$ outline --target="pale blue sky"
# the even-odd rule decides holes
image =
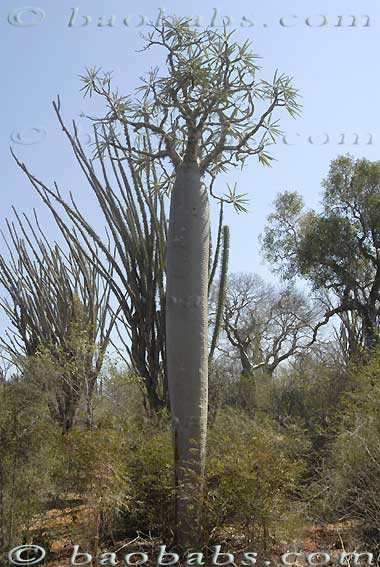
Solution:
[[[0,224],[3,228],[5,216],[12,216],[11,206],[29,213],[35,206],[48,234],[55,235],[54,224],[9,154],[9,144],[36,175],[50,182],[55,179],[63,191],[70,189],[98,227],[102,224],[101,216],[57,123],[50,102],[60,93],[63,113],[67,120],[77,119],[84,133],[90,129],[78,115],[82,110],[96,113],[97,103],[91,99],[82,100],[78,76],[86,66],[98,66],[114,71],[114,83],[127,95],[138,85],[138,77],[160,61],[160,52],[135,53],[142,44],[139,33],[148,31],[144,21],[156,20],[161,10],[168,14],[199,17],[199,24],[220,26],[224,15],[231,19],[230,28],[237,28],[237,38],[252,40],[254,52],[261,56],[262,76],[270,79],[276,68],[294,77],[294,84],[301,91],[303,107],[301,116],[296,121],[280,113],[281,124],[287,135],[287,144],[281,139],[272,152],[278,160],[271,168],[263,168],[254,157],[243,172],[232,171],[228,181],[237,182],[241,192],[250,193],[250,213],[238,215],[231,210],[226,213],[231,229],[230,271],[255,271],[269,278],[269,270],[261,261],[257,239],[276,193],[285,189],[300,190],[309,206],[317,205],[320,194],[320,181],[326,174],[330,161],[340,154],[349,152],[356,156],[374,160],[380,158],[380,134],[378,109],[380,86],[378,58],[380,43],[380,8],[378,2],[325,0],[317,2],[268,0],[264,2],[234,1],[178,3],[168,0],[161,3],[145,0],[133,3],[122,0],[86,0],[75,2],[67,0],[31,0],[27,3],[0,0],[1,74],[1,168],[2,172]],[[353,145],[354,133],[359,134],[359,143]],[[98,26],[100,16],[103,24],[111,22],[112,26]],[[357,17],[356,26],[351,26],[353,14]]]

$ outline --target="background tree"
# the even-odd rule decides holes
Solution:
[[[125,131],[127,148],[122,148],[105,143],[106,129],[94,130],[96,163],[88,157],[79,139],[75,125],[72,133],[62,119],[59,100],[53,104],[58,119],[93,193],[98,201],[106,226],[106,236],[97,233],[85,213],[81,212],[71,194],[71,202],[64,201],[56,184],[52,189],[34,176],[23,163],[15,159],[51,211],[66,240],[70,241],[99,273],[109,286],[120,309],[117,321],[118,340],[112,341],[119,355],[123,357],[129,368],[141,378],[146,405],[149,412],[158,413],[168,406],[168,395],[166,369],[165,320],[165,250],[167,223],[164,204],[166,180],[159,172],[154,164],[146,159],[137,166],[131,158],[131,141],[127,130]],[[63,208],[63,212],[57,206],[58,202]],[[121,345],[126,352],[123,356]]]
[[[86,400],[88,424],[92,423],[92,398],[110,339],[114,318],[110,316],[109,307],[110,289],[108,285],[103,285],[96,267],[96,257],[89,263],[79,247],[74,247],[71,242],[67,254],[56,244],[52,246],[44,236],[36,218],[35,227],[26,216],[20,217],[16,212],[16,223],[7,221],[8,232],[3,237],[9,252],[9,259],[0,255],[0,282],[8,294],[0,302],[10,323],[5,338],[1,339],[12,360],[22,366],[47,363],[51,370],[44,370],[47,381],[42,385],[53,393],[50,399],[50,410],[66,432],[73,426],[81,399]]]
[[[305,211],[302,199],[297,193],[286,192],[278,196],[275,202],[275,210],[269,217],[263,240],[264,254],[286,278],[297,274],[309,280],[314,288],[328,292],[332,305],[326,312],[326,321],[335,314],[354,314],[359,319],[363,346],[370,348],[379,346],[380,264],[380,162],[371,162],[365,159],[356,160],[350,156],[342,156],[332,162],[327,178],[323,181],[324,193],[321,212]]]
[[[313,337],[313,333],[316,316],[316,308],[310,305],[302,294],[292,287],[277,290],[274,286],[266,283],[258,275],[246,273],[228,275],[226,298],[223,313],[224,340],[219,347],[220,351],[239,359],[241,366],[241,373],[245,376],[253,376],[257,370],[262,369],[272,374],[280,363],[309,347]]]
[[[338,314],[341,321],[340,327],[336,330],[336,336],[342,358],[345,364],[348,364],[351,358],[356,356],[360,352],[361,346],[363,343],[363,335],[360,317],[355,310],[353,311],[348,310]]]

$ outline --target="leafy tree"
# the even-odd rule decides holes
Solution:
[[[361,335],[363,347],[370,348],[379,346],[380,284],[380,162],[371,162],[365,159],[356,160],[349,155],[338,158],[331,163],[328,175],[322,184],[324,189],[321,211],[305,211],[302,199],[296,192],[286,192],[278,196],[275,202],[275,211],[269,216],[263,239],[264,254],[287,279],[299,275],[311,282],[315,289],[328,294],[331,304],[325,314],[324,324],[335,314],[346,314],[345,325],[349,332],[351,342]],[[359,318],[361,333],[357,333]],[[349,324],[352,319],[354,326]]]

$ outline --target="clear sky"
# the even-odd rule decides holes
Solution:
[[[331,160],[344,152],[374,160],[380,157],[379,101],[380,89],[379,57],[380,39],[380,4],[376,1],[341,0],[297,1],[268,0],[261,2],[242,0],[211,2],[194,0],[190,3],[116,0],[30,0],[26,3],[0,0],[1,80],[1,119],[0,142],[2,183],[1,190],[0,225],[4,227],[5,218],[12,216],[11,206],[29,214],[35,206],[47,233],[53,237],[56,233],[52,219],[9,154],[10,145],[35,175],[49,182],[56,180],[64,192],[70,190],[97,227],[102,225],[102,217],[56,121],[51,102],[59,93],[65,120],[77,119],[85,141],[90,128],[79,116],[81,111],[95,114],[103,108],[92,99],[83,100],[78,77],[86,66],[98,66],[114,71],[114,82],[124,94],[131,93],[145,71],[162,61],[160,52],[135,53],[143,45],[139,34],[148,30],[146,22],[156,21],[162,13],[192,17],[201,26],[221,27],[223,19],[242,41],[249,38],[256,53],[261,56],[261,76],[270,80],[276,68],[294,78],[294,85],[301,91],[303,107],[301,115],[296,121],[278,112],[285,135],[271,151],[277,159],[272,168],[262,167],[253,157],[243,172],[233,170],[228,178],[231,183],[237,182],[240,192],[250,194],[249,214],[236,214],[233,210],[226,212],[231,231],[230,271],[256,271],[266,277],[271,277],[268,267],[262,264],[257,239],[276,193],[287,189],[301,191],[308,206],[316,206],[320,197],[320,182],[326,174]],[[0,253],[6,250],[0,242]]]

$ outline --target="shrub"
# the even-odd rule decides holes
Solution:
[[[170,425],[167,421],[162,423],[160,427],[149,425],[131,428],[128,433],[125,451],[125,458],[128,470],[128,474],[132,489],[131,504],[127,512],[124,516],[124,524],[128,535],[134,536],[137,531],[154,536],[159,537],[166,542],[170,541],[174,531],[174,490],[173,461]]]
[[[279,433],[270,422],[258,424],[241,411],[219,413],[209,434],[208,455],[206,478],[207,485],[205,515],[205,529],[210,536],[224,526],[234,524],[243,528],[248,543],[253,542],[258,545],[267,546],[276,529],[280,529],[298,506],[298,482],[302,471],[301,452],[306,449],[298,432]]]
[[[75,427],[64,436],[64,448],[62,469],[59,485],[65,492],[67,496],[83,499],[87,514],[82,514],[84,522],[72,525],[74,531],[80,532],[71,534],[73,539],[80,537],[83,544],[87,541],[94,546],[93,552],[97,554],[97,548],[100,540],[112,540],[113,528],[121,512],[127,510],[131,501],[131,485],[126,464],[123,437],[119,431],[109,428],[98,428],[86,429]]]
[[[380,354],[375,352],[368,355],[357,364],[351,365],[351,380],[355,385],[354,390],[344,396],[338,433],[330,448],[330,456],[327,462],[319,485],[323,486],[321,501],[321,511],[326,517],[334,519],[342,515],[347,515],[360,520],[364,535],[368,535],[373,543],[380,544],[380,506],[378,500],[380,487]]]
[[[46,397],[29,376],[13,377],[11,381],[0,385],[0,508],[3,515],[0,519],[1,545],[8,547],[23,539],[30,541],[34,518],[44,510],[51,493],[54,489],[53,473],[57,465],[61,439],[59,428],[51,421],[48,410]]]

